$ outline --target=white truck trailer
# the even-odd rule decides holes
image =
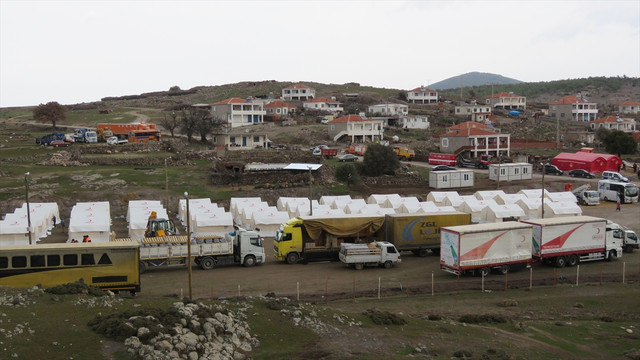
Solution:
[[[581,261],[587,261],[618,258],[622,256],[622,238],[614,236],[613,231],[607,231],[607,219],[585,216],[571,216],[565,217],[528,220],[522,222],[533,226],[533,257],[536,261],[553,264],[557,267],[574,266]]]
[[[442,270],[458,275],[467,274],[487,276],[492,268],[502,274],[506,274],[509,270],[526,267],[532,260],[532,225],[516,222],[501,222],[447,227],[441,227],[441,237],[440,264]]]
[[[377,241],[365,244],[360,244],[342,243],[339,254],[339,259],[348,266],[352,266],[357,270],[361,270],[366,266],[376,266],[383,265],[386,269],[390,268],[396,263],[401,263],[401,258],[399,252],[392,243],[384,241]]]
[[[198,236],[191,239],[191,256],[196,264],[205,270],[209,270],[218,265],[236,263],[249,267],[262,262],[266,260],[262,239],[257,232],[238,228],[235,232],[226,234],[222,237],[217,235],[209,236]],[[144,273],[148,268],[177,265],[186,265],[188,256],[188,236],[167,236],[138,239],[118,239],[116,240],[136,240],[140,242],[140,273]]]

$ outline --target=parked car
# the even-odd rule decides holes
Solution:
[[[432,167],[431,171],[441,171],[452,170],[456,170],[456,168],[451,166],[445,165],[437,165],[433,167]]]
[[[112,145],[120,145],[128,143],[128,140],[126,139],[119,139],[119,138],[115,136],[111,136],[106,140],[107,144]]]
[[[575,169],[568,172],[569,176],[576,177],[580,177],[592,179],[595,178],[595,174],[589,172],[583,169]]]
[[[64,140],[52,140],[49,145],[53,147],[66,147],[70,145],[71,143]]]
[[[602,179],[606,179],[611,180],[623,182],[629,182],[629,179],[626,177],[617,172],[609,171],[604,171],[602,174]]]
[[[339,157],[338,156],[338,161],[341,162],[351,162],[356,161],[358,160],[358,156],[351,154],[346,154]]]
[[[562,175],[565,173],[556,166],[551,164],[545,164],[544,167],[544,173],[547,174],[558,175]]]

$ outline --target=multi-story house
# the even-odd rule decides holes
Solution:
[[[454,114],[456,116],[468,117],[471,121],[486,121],[491,115],[491,105],[466,104],[464,105],[456,106]]]
[[[212,116],[216,119],[222,120],[223,123],[229,128],[252,125],[254,124],[263,123],[265,112],[262,103],[254,103],[251,99],[231,98],[213,104],[211,107]]]
[[[640,103],[633,101],[626,101],[616,105],[617,106],[617,110],[619,113],[626,114],[640,114]]]
[[[277,100],[264,105],[264,109],[267,117],[269,117],[274,120],[277,120],[282,117],[285,117],[296,112],[297,107],[294,105],[289,104],[281,100]]]
[[[299,100],[304,101],[309,100],[315,98],[315,90],[305,85],[300,84],[296,84],[282,89],[282,99],[287,100]]]
[[[384,120],[380,119],[369,119],[356,115],[351,114],[340,117],[328,122],[328,134],[332,137],[333,141],[338,141],[341,137],[349,137],[351,142],[375,142],[383,139],[384,131]]]
[[[437,91],[429,89],[423,86],[410,90],[407,94],[407,100],[412,103],[417,104],[434,104],[438,103],[438,95]]]
[[[393,103],[386,103],[384,104],[380,104],[372,105],[368,107],[368,112],[376,116],[397,116],[408,115],[409,109],[408,105]]]
[[[244,132],[232,131],[228,133],[218,133],[212,135],[212,140],[213,146],[220,149],[233,150],[245,150],[267,148],[269,145],[269,141],[266,134],[246,133]]]
[[[468,151],[470,157],[477,157],[482,154],[510,156],[511,141],[510,134],[501,134],[498,129],[493,128],[486,125],[474,122],[466,122],[448,128],[446,133],[439,136],[440,140],[440,151],[444,153],[460,154]]]
[[[343,108],[341,103],[335,100],[321,97],[319,98],[315,98],[311,100],[303,102],[303,107],[306,109],[310,109],[324,111],[332,113],[336,115],[343,112]]]
[[[566,96],[549,104],[549,115],[553,118],[557,118],[563,120],[588,121],[593,121],[597,119],[598,111],[596,103],[592,103],[585,100],[581,97],[579,98],[575,96]]]
[[[611,130],[617,130],[629,133],[636,131],[636,123],[634,119],[626,119],[619,117],[611,116],[607,116],[590,122],[591,129],[596,130],[600,128],[605,128]]]
[[[489,96],[485,99],[485,103],[495,109],[514,110],[526,110],[526,97],[522,96],[516,95],[512,92],[503,92]]]

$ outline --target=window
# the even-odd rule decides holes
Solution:
[[[94,255],[92,254],[81,254],[81,264],[84,265],[95,265]]]
[[[516,175],[520,173],[520,169],[518,168],[514,168],[514,174],[516,174]]]
[[[281,241],[287,241],[292,240],[292,233],[283,233],[283,235]]]
[[[526,167],[525,167],[522,169],[522,173],[525,174],[529,173],[528,172],[528,168]]]
[[[47,258],[47,266],[51,267],[55,267],[60,266],[60,256],[58,255],[48,255]]]
[[[43,255],[31,255],[30,258],[30,263],[31,267],[44,267],[45,265],[45,256]]]
[[[26,256],[16,256],[12,257],[12,267],[15,268],[23,268],[27,266],[27,261]]]
[[[1,257],[0,258],[0,268],[8,268],[8,257],[3,256]]]
[[[463,174],[463,180],[465,181],[469,181],[470,179],[470,175],[468,174]]]
[[[560,116],[562,118],[566,117],[565,116],[565,113],[561,113]]]
[[[66,266],[74,266],[78,264],[77,254],[66,254],[64,255],[63,256],[63,264]]]
[[[258,136],[254,136],[253,138],[253,142],[255,143],[259,143],[260,141],[260,137]]]
[[[258,237],[254,237],[250,238],[250,243],[251,245],[260,247],[261,245],[261,239]]]
[[[388,246],[387,249],[387,253],[397,253],[396,248],[392,246]]]
[[[449,140],[447,138],[443,138],[441,141],[441,143],[442,147],[447,148],[449,145]]]
[[[112,263],[109,257],[105,252],[101,257],[98,263],[100,265],[105,265],[112,264]]]
[[[279,114],[281,113],[281,109],[279,107],[277,110],[276,108],[276,113]],[[273,109],[271,109],[271,112],[273,112]]]

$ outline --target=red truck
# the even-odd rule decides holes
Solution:
[[[317,147],[313,149],[313,155],[320,156],[327,158],[335,157],[338,153],[338,149],[325,148],[321,147]]]
[[[428,163],[432,165],[443,165],[456,166],[457,164],[457,156],[454,154],[431,153],[430,153],[428,159]]]

